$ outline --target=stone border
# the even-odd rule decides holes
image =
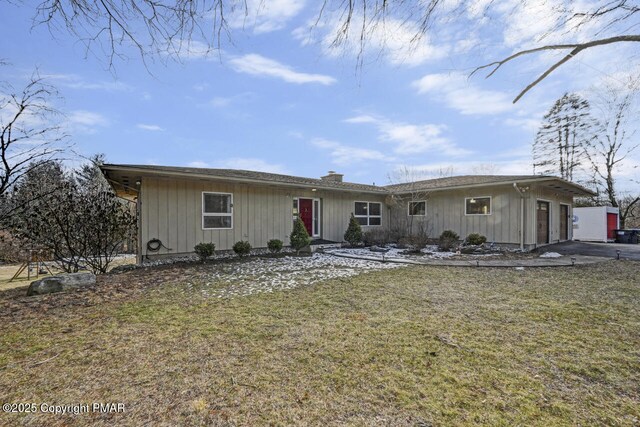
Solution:
[[[562,267],[592,264],[612,260],[613,258],[577,255],[571,256],[564,256],[557,258],[542,258],[520,259],[498,260],[461,260],[441,259],[421,260],[423,261],[397,258],[380,258],[327,252],[327,254],[340,257],[373,261],[417,265],[442,266],[471,267],[501,267],[505,268],[524,267]]]

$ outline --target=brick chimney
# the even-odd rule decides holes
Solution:
[[[321,177],[322,181],[338,182],[342,182],[343,180],[343,174],[339,174],[334,171],[328,171],[327,175]]]

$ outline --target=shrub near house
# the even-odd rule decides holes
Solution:
[[[450,251],[455,247],[457,243],[459,238],[458,234],[451,230],[444,230],[440,236],[438,246],[441,251]]]
[[[430,236],[438,236],[447,229],[463,236],[478,232],[497,244],[517,245],[527,249],[573,238],[570,219],[574,197],[589,197],[596,194],[581,186],[556,177],[532,175],[473,175],[441,178],[383,186],[346,182],[335,171],[319,179],[243,170],[137,165],[103,165],[102,169],[120,196],[132,199],[138,196],[141,221],[138,238],[144,248],[138,259],[168,255],[176,256],[188,252],[201,240],[215,241],[218,250],[231,250],[234,242],[246,239],[254,248],[266,247],[271,236],[293,235],[292,247],[298,251],[309,243],[309,236],[322,241],[341,242],[345,240],[345,226],[353,213],[363,232],[388,229],[391,241],[410,238],[406,246],[421,248]],[[158,237],[167,245],[156,253],[144,253],[145,243]],[[347,238],[356,245],[361,239]],[[533,221],[539,221],[542,227],[534,227]]]
[[[478,246],[483,244],[486,243],[487,239],[486,237],[478,233],[472,233],[468,235],[466,240],[468,244]]]
[[[201,261],[204,261],[211,256],[212,256],[215,250],[215,244],[211,243],[200,243],[194,247],[194,252],[200,257]]]
[[[307,246],[309,246],[312,240],[309,235],[302,220],[299,218],[297,218],[294,223],[293,230],[290,236],[290,244],[293,249],[296,250],[296,253],[299,254],[300,250]]]
[[[363,236],[362,229],[360,225],[355,218],[353,214],[351,214],[350,219],[347,230],[344,235],[344,240],[348,242],[351,246],[355,246],[362,243]]]
[[[277,239],[272,239],[267,242],[267,246],[270,252],[273,253],[278,253],[282,250],[283,246],[283,242],[281,240]]]
[[[250,243],[247,241],[237,241],[233,246],[233,251],[238,255],[241,257],[248,255],[251,251],[252,248]]]

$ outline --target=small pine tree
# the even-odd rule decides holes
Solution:
[[[362,242],[363,236],[362,230],[360,225],[355,218],[353,214],[351,214],[348,227],[344,235],[344,238],[350,245],[354,246]]]
[[[303,222],[300,218],[297,218],[294,223],[293,230],[290,236],[290,243],[291,247],[295,249],[297,254],[298,254],[301,249],[309,245],[312,239],[309,235]]]

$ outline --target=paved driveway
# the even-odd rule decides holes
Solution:
[[[570,241],[559,243],[545,246],[539,249],[541,253],[550,252],[556,252],[565,255],[582,255],[597,256],[615,258],[617,254],[616,250],[620,250],[620,259],[635,260],[640,261],[640,244],[634,244],[599,243]]]

